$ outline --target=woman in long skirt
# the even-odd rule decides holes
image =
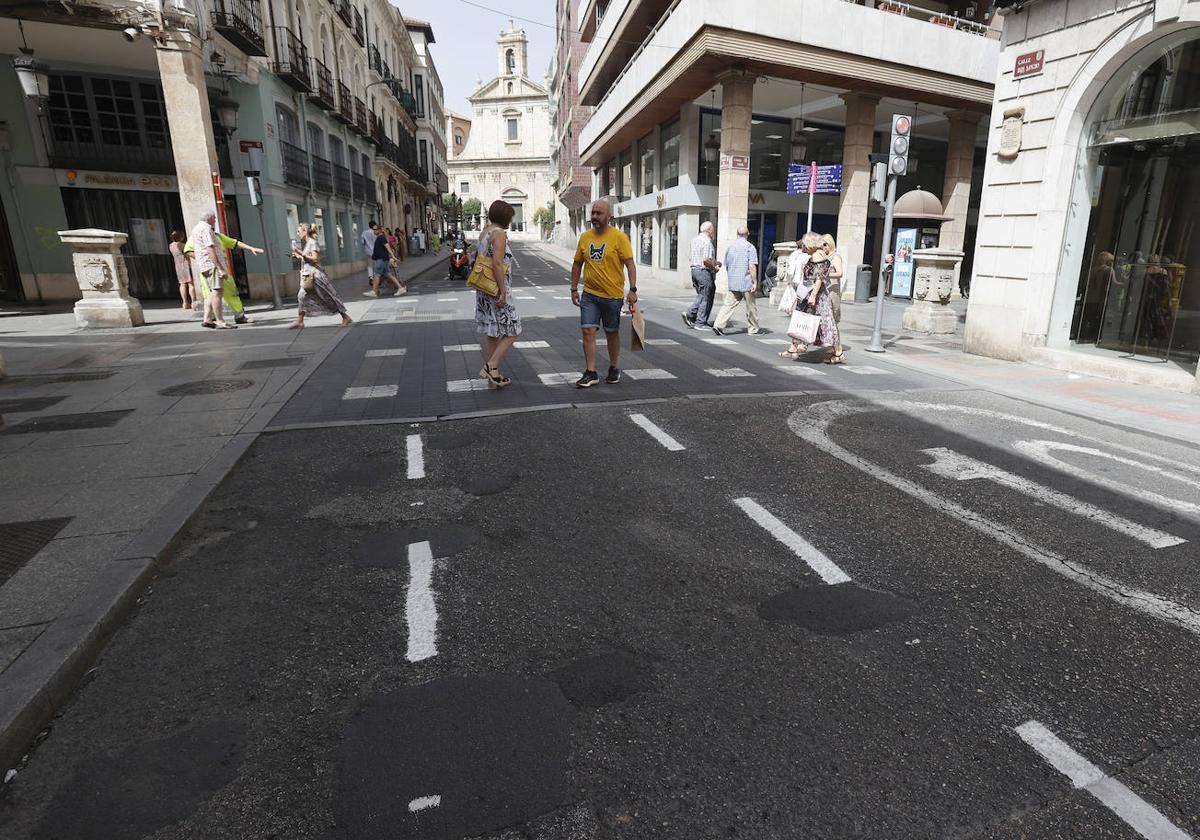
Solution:
[[[477,259],[491,260],[498,287],[498,295],[494,297],[476,290],[476,331],[484,337],[484,350],[485,364],[479,374],[493,388],[501,388],[511,384],[510,378],[501,374],[499,365],[503,357],[513,345],[522,330],[521,320],[511,302],[511,265],[512,255],[507,246],[507,230],[516,210],[505,201],[497,200],[490,205],[488,212],[488,223],[481,232],[477,247]]]
[[[797,305],[802,305],[804,310],[816,315],[821,319],[814,345],[829,347],[832,353],[825,359],[825,364],[843,364],[844,355],[840,340],[840,333],[834,314],[830,288],[831,266],[820,235],[808,232],[801,240],[803,248],[811,257],[803,266],[804,286],[811,287],[811,292]]]
[[[341,326],[349,326],[352,322],[343,303],[320,264],[321,247],[317,237],[317,227],[312,224],[301,223],[297,229],[297,238],[303,244],[300,249],[293,248],[292,256],[302,261],[301,275],[301,288],[298,295],[298,310],[297,319],[288,329],[303,329],[306,316],[315,316],[340,314],[342,319]]]

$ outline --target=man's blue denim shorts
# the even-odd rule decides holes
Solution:
[[[387,276],[390,272],[390,262],[387,258],[374,260],[374,272],[376,276],[382,277]]]
[[[624,298],[615,299],[600,297],[584,291],[580,298],[581,325],[583,329],[599,329],[602,325],[606,333],[614,333],[619,332],[620,316]]]

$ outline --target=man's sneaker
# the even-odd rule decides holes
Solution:
[[[762,330],[759,328],[752,328],[748,330],[748,335],[758,335],[762,333]]]
[[[726,334],[724,329],[714,326],[710,328],[714,334],[722,336]]]
[[[681,313],[681,316],[686,326],[693,329],[696,325],[696,321],[689,317],[687,313]]]
[[[235,323],[242,325],[253,323],[252,319],[244,314],[242,315],[235,316]]]
[[[605,380],[607,384],[616,384],[620,382],[621,376],[621,371],[615,367],[610,367]]]
[[[588,388],[598,383],[599,379],[598,373],[594,371],[586,371],[576,383],[576,388]]]
[[[372,289],[364,292],[364,296],[371,297],[378,297],[378,292]]]
[[[707,324],[701,323],[695,323],[694,329],[702,331],[712,331],[713,328]]]

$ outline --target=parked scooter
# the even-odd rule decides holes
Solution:
[[[449,280],[459,280],[465,282],[470,272],[470,264],[465,243],[462,239],[457,239],[453,243],[449,264]]]

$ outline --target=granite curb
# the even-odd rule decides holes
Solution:
[[[0,685],[0,771],[16,767],[32,748],[39,731],[65,707],[82,679],[97,660],[107,642],[126,619],[152,579],[159,563],[168,555],[210,494],[232,471],[278,411],[312,375],[351,331],[343,328],[320,349],[267,402],[257,407],[245,422],[197,473],[123,546],[98,575],[6,670]],[[438,260],[410,278],[412,282],[441,266]]]

